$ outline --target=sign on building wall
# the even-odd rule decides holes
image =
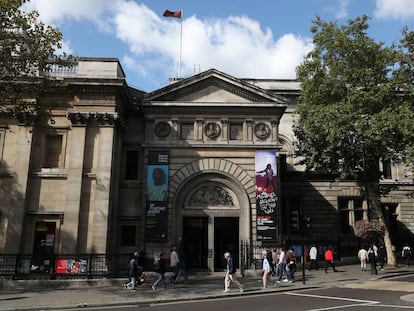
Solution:
[[[86,259],[70,258],[58,258],[56,262],[56,273],[59,274],[83,274],[87,273],[88,264]]]
[[[275,151],[256,151],[255,156],[256,184],[256,214],[257,236],[257,240],[264,241],[276,241],[278,233],[278,218],[279,212],[278,195],[277,160]]]
[[[146,223],[146,241],[162,241],[166,239],[167,235],[168,224],[167,219],[168,215],[167,210],[168,183],[169,161],[169,153],[162,151],[150,151],[148,155],[147,172],[147,195],[146,218],[145,225]]]

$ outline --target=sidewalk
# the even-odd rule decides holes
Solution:
[[[76,280],[11,281],[0,280],[0,311],[19,310],[45,310],[74,308],[89,306],[146,305],[160,302],[194,300],[229,296],[250,295],[268,292],[297,290],[307,288],[342,286],[368,287],[372,284],[380,284],[379,280],[385,281],[394,276],[414,274],[414,267],[403,267],[378,271],[378,275],[371,275],[369,271],[361,272],[358,265],[338,266],[338,272],[334,273],[330,269],[326,274],[323,268],[318,270],[305,271],[305,285],[302,280],[302,270],[295,273],[296,281],[290,285],[286,283],[279,286],[270,286],[266,289],[262,289],[260,271],[238,278],[245,288],[242,294],[237,288],[232,288],[229,293],[224,293],[224,273],[215,273],[211,275],[190,275],[188,281],[175,285],[167,283],[167,288],[157,288],[154,292],[151,288],[152,277],[144,284],[135,291],[127,291],[123,289],[124,279]],[[409,283],[407,293],[404,300],[414,303],[414,283]]]

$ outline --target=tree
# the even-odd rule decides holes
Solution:
[[[63,83],[47,74],[55,66],[64,66],[71,65],[75,60],[72,56],[64,55],[56,56],[56,51],[61,48],[62,33],[57,29],[46,25],[38,20],[39,15],[36,11],[28,12],[23,12],[20,7],[28,0],[0,0],[0,118],[4,119],[17,118],[26,124],[32,124],[36,122],[41,124],[48,120],[51,107],[41,103],[39,98],[63,86]]]
[[[355,178],[360,181],[365,192],[368,204],[369,217],[385,223],[379,200],[379,163],[381,159],[413,162],[414,126],[413,100],[412,102],[413,78],[413,34],[406,31],[400,45],[385,46],[382,42],[376,42],[367,35],[368,17],[363,16],[349,21],[347,25],[340,26],[335,22],[326,22],[317,17],[313,22],[312,31],[314,48],[297,68],[297,75],[302,87],[302,93],[298,100],[297,113],[299,117],[294,129],[297,139],[298,156],[302,156],[304,164],[311,170],[340,174],[341,178]],[[386,227],[384,239],[390,266],[396,263],[391,248],[391,241]]]

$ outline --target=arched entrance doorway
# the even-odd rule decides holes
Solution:
[[[239,245],[242,240],[250,240],[250,214],[251,208],[248,193],[249,187],[244,188],[247,182],[241,183],[237,177],[222,171],[204,169],[194,173],[183,180],[177,189],[172,204],[172,237],[180,242],[180,247],[190,269],[210,271],[221,271],[225,268],[223,256],[224,252],[230,251],[235,259],[236,264],[239,265]]]

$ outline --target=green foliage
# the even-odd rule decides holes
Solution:
[[[57,57],[56,52],[61,46],[62,33],[57,29],[46,25],[39,20],[37,11],[27,12],[22,12],[21,5],[28,1],[22,0],[0,0],[0,118],[7,118],[14,117],[27,124],[32,124],[36,122],[44,123],[49,117],[50,107],[40,103],[39,98],[57,88],[63,86],[62,82],[52,78],[45,73],[50,72],[53,66],[73,64],[74,58],[64,54]]]
[[[335,22],[325,22],[318,18],[314,19],[312,28],[314,48],[297,68],[297,75],[303,90],[298,102],[297,111],[299,117],[294,129],[297,137],[298,154],[304,158],[303,162],[311,169],[328,172],[341,172],[342,176],[351,176],[356,177],[364,171],[364,166],[370,173],[375,172],[380,158],[413,161],[414,130],[413,95],[414,34],[405,29],[400,44],[387,47],[381,42],[376,42],[367,35],[368,17],[362,16],[350,21],[345,25],[340,26]],[[372,181],[380,176],[371,173]]]

